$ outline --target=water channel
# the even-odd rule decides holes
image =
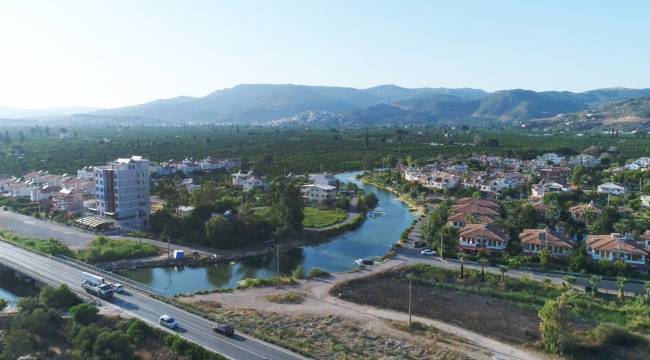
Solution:
[[[399,238],[401,232],[411,224],[414,218],[408,207],[393,194],[360,182],[356,178],[359,172],[338,173],[337,178],[342,182],[353,182],[365,191],[375,193],[379,201],[378,206],[368,217],[364,224],[355,230],[336,236],[322,244],[305,246],[280,254],[280,273],[289,274],[301,264],[306,270],[317,267],[329,272],[339,272],[354,269],[354,259],[384,255]],[[138,269],[122,273],[122,275],[155,288],[169,296],[176,294],[221,288],[234,288],[241,279],[271,277],[275,275],[277,264],[275,255],[264,255],[240,259],[235,262],[202,267],[166,267]]]

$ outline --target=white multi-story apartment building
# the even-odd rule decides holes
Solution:
[[[150,192],[149,161],[139,156],[133,156],[129,158],[120,158],[103,166],[95,167],[96,193],[96,207],[97,215],[114,221],[116,226],[129,229],[136,229],[149,226],[150,202]]]

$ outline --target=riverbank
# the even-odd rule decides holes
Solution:
[[[389,192],[393,194],[401,201],[408,205],[412,211],[416,211],[422,214],[426,211],[424,205],[418,204],[417,201],[396,190],[390,186],[379,183],[363,175],[359,177],[359,180],[365,184],[371,185],[379,189]]]

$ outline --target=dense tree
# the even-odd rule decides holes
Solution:
[[[1,312],[8,306],[8,302],[4,299],[0,299],[0,312]]]
[[[99,311],[97,307],[93,305],[87,303],[84,303],[71,307],[69,311],[72,318],[76,323],[83,325],[87,325],[97,321],[99,317],[98,315]]]
[[[17,359],[22,356],[28,354],[34,350],[34,339],[31,333],[26,330],[20,329],[12,330],[6,333],[4,337],[4,350],[3,350],[0,358],[10,360]]]
[[[108,360],[125,360],[134,359],[135,350],[127,335],[119,331],[114,331],[110,332],[106,331],[98,335],[93,346],[93,357],[97,359]]]
[[[46,304],[50,307],[57,309],[67,309],[77,304],[80,302],[76,295],[67,287],[68,286],[64,284],[58,287],[47,287],[43,288],[39,294],[39,299],[41,303]]]
[[[271,187],[271,191],[269,195],[270,200],[271,220],[275,228],[274,235],[281,238],[289,235],[293,233],[302,233],[304,216],[303,210],[304,206],[302,196],[298,187],[283,180],[280,180],[273,183]]]

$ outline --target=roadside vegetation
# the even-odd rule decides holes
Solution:
[[[80,301],[73,292],[63,286],[58,288],[44,287],[36,297],[27,297],[20,300],[16,312],[11,315],[10,319],[0,330],[0,359],[13,360],[26,355],[32,355],[38,358],[127,360],[159,358],[173,360],[187,359],[196,360],[220,360],[225,359],[177,336],[151,328],[142,321],[133,319],[127,320],[116,317],[107,317],[100,315],[97,307]],[[62,316],[66,312],[70,313],[69,317]]]
[[[121,239],[113,239],[100,236],[91,242],[89,247],[78,252],[77,257],[80,260],[89,263],[96,263],[154,256],[160,254],[160,249],[154,245],[145,243],[141,244],[131,240]]]
[[[602,294],[596,296],[579,292],[567,286],[559,286],[549,283],[488,273],[472,269],[461,272],[420,264],[393,269],[367,277],[351,280],[333,287],[331,293],[349,301],[406,312],[408,308],[408,297],[394,294],[408,294],[409,278],[412,282],[412,310],[414,314],[451,323],[482,334],[520,345],[537,346],[546,351],[578,359],[609,358],[619,358],[642,359],[650,348],[650,300],[643,297],[623,298]]]
[[[38,239],[19,236],[8,230],[0,229],[0,237],[13,244],[38,252],[50,255],[62,255],[74,258],[89,263],[96,263],[154,256],[160,253],[160,249],[154,245],[145,243],[141,244],[131,240],[123,239],[113,239],[100,236],[93,240],[88,248],[77,251],[71,249],[61,241],[56,239]]]

